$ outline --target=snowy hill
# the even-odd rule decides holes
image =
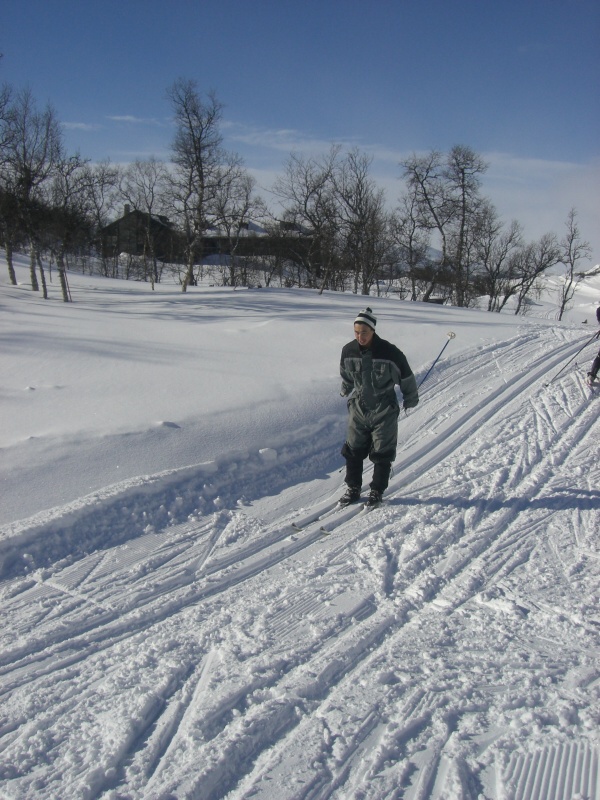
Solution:
[[[364,297],[297,291],[156,287],[72,275],[73,304],[62,304],[55,286],[46,302],[24,286],[10,287],[0,262],[2,321],[2,488],[0,554],[2,580],[0,794],[2,798],[224,798],[374,800],[599,798],[600,682],[598,392],[585,385],[585,374],[599,343],[582,347],[594,334],[599,278],[586,281],[564,323],[554,323],[552,296],[545,296],[526,318],[371,297],[380,333],[404,350],[420,381],[453,331],[456,335],[422,387],[420,406],[399,419],[399,454],[384,506],[368,514],[334,507],[342,488],[345,402],[339,395],[338,361]]]

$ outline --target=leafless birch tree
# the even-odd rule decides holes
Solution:
[[[3,177],[4,190],[13,196],[16,209],[16,218],[27,233],[30,251],[30,272],[32,289],[39,292],[39,285],[36,274],[36,266],[40,264],[35,219],[36,204],[40,202],[42,185],[52,174],[63,153],[61,131],[54,110],[48,105],[44,111],[39,111],[29,88],[17,93],[5,112],[8,129],[4,151]],[[40,274],[44,297],[48,297],[42,268]]]
[[[283,208],[283,221],[298,238],[298,249],[294,255],[296,260],[304,268],[306,285],[320,289],[336,287],[337,247],[336,242],[339,230],[339,220],[334,185],[334,176],[340,151],[339,146],[335,146],[323,157],[307,157],[296,154],[291,154],[284,168],[284,174],[276,180],[273,191]]]
[[[158,266],[155,242],[152,223],[154,218],[165,216],[168,179],[168,172],[165,164],[154,157],[144,161],[136,160],[123,171],[120,186],[120,193],[123,199],[134,209],[142,213],[145,219],[143,256],[144,270],[144,281],[149,275],[152,289],[159,280]]]
[[[176,133],[172,146],[172,160],[174,167],[171,184],[173,206],[179,217],[186,239],[186,270],[182,285],[182,292],[195,283],[194,265],[203,256],[203,239],[215,220],[215,200],[219,188],[240,165],[240,159],[232,154],[226,154],[222,147],[222,135],[220,129],[223,108],[212,91],[204,100],[199,93],[195,81],[178,79],[167,92],[175,114]]]
[[[563,282],[560,289],[558,320],[562,320],[565,311],[573,298],[577,286],[584,277],[583,273],[577,271],[581,260],[590,259],[592,252],[589,242],[582,240],[577,220],[577,212],[575,208],[571,208],[568,214],[566,225],[567,230],[563,238],[560,242],[561,252],[559,261],[564,265]]]

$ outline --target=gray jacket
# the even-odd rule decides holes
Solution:
[[[361,348],[356,340],[345,345],[341,353],[340,372],[342,379],[342,396],[350,395],[353,390],[363,411],[380,411],[387,407],[396,408],[398,403],[394,386],[399,385],[403,398],[403,408],[414,408],[419,402],[418,392],[415,378],[405,356],[396,346],[374,334],[370,348]]]

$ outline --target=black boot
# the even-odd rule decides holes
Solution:
[[[365,504],[366,508],[375,508],[381,504],[382,500],[382,493],[375,489],[371,489],[368,497]]]
[[[358,502],[360,500],[361,488],[354,486],[348,486],[346,491],[339,500],[339,504],[343,506]]]

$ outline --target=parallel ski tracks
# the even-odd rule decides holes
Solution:
[[[351,639],[339,637],[324,646],[319,654],[311,660],[311,673],[317,676],[315,687],[319,700],[297,724],[290,727],[290,718],[281,730],[282,737],[278,742],[255,740],[251,749],[257,760],[255,769],[237,788],[244,796],[248,793],[260,799],[263,786],[272,790],[279,760],[290,759],[290,753],[319,737],[318,724],[325,725],[338,701],[330,694],[346,695],[349,686],[359,686],[368,681],[373,693],[373,683],[369,675],[379,657],[378,650],[383,643],[393,649],[396,637],[407,638],[410,629],[422,629],[429,614],[439,618],[441,612],[447,614],[513,570],[526,559],[543,529],[544,520],[514,529],[520,508],[511,508],[491,525],[486,523],[464,542],[469,556],[440,571],[438,586],[430,593],[420,593],[418,576],[402,592],[409,597],[410,612],[409,616],[383,601],[372,615],[353,629]],[[302,795],[305,799],[333,797],[339,788],[346,796],[351,788],[358,790],[365,775],[377,775],[384,765],[370,754],[381,752],[381,747],[366,746],[371,739],[385,741],[387,727],[379,715],[370,710],[361,721],[360,714],[345,731],[348,742],[346,750],[316,772]],[[451,729],[446,734],[431,738],[419,761],[412,764],[420,770],[406,797],[423,798],[438,796],[449,761],[443,758]],[[431,695],[430,711],[416,707],[406,711],[405,724],[386,745],[393,753],[393,744],[427,733],[433,711],[443,705],[444,696]],[[569,451],[571,439],[579,436],[578,425],[590,431],[593,425],[592,412],[588,411],[583,420],[574,417],[561,432],[561,458]],[[534,482],[533,493],[544,487],[547,476],[547,458],[542,458],[530,477]],[[392,705],[397,689],[381,686],[381,708]],[[285,683],[297,687],[300,664],[279,685],[279,691],[285,695]],[[335,669],[319,674],[318,663],[333,661]],[[405,775],[394,775],[390,788],[399,785],[399,778],[406,779]],[[213,783],[218,780],[218,767],[211,775]],[[268,744],[268,757],[262,758],[264,744]],[[352,703],[353,715],[357,716],[357,703]],[[554,451],[547,457],[554,459],[558,454]],[[219,735],[212,744],[218,745]]]
[[[337,532],[362,512],[361,505],[338,509],[336,500],[325,502],[294,521],[303,529],[295,534],[290,521],[275,525],[260,539],[220,557],[210,557],[216,548],[218,537],[212,541],[208,552],[195,563],[194,568],[183,568],[173,582],[146,590],[145,596],[137,598],[131,613],[114,610],[108,606],[87,622],[81,621],[59,633],[51,642],[43,637],[38,646],[44,662],[51,652],[76,649],[81,657],[88,647],[94,652],[106,642],[106,646],[188,607],[236,586],[323,540],[323,528]],[[545,353],[535,358],[527,367],[527,373],[517,375],[445,426],[437,435],[440,443],[430,441],[397,460],[395,468],[396,476],[390,484],[390,497],[434,467],[465,442],[469,436],[528,388],[531,383],[542,378],[577,348],[577,343],[563,343],[549,356]],[[15,660],[0,669],[0,673],[16,671],[39,659],[35,647],[25,654],[23,661]],[[482,367],[469,368],[469,359],[465,357],[466,374],[471,374]],[[343,549],[344,543],[337,543],[337,536],[330,541],[334,548]],[[52,581],[54,588],[60,589],[60,583],[55,576]],[[516,347],[521,350],[525,344],[517,339]],[[88,601],[85,592],[80,591],[82,601]],[[90,629],[93,633],[91,644],[87,634]],[[459,374],[454,376],[454,382],[461,382]]]
[[[503,575],[508,574],[527,558],[543,529],[545,520],[540,518],[532,525],[519,526],[515,531],[514,525],[522,508],[514,507],[506,510],[491,526],[487,523],[465,541],[467,555],[439,572],[437,586],[431,593],[419,591],[419,576],[413,577],[413,583],[404,587],[404,594],[410,596],[410,628],[420,628],[429,614],[450,613]],[[323,798],[333,796],[332,789],[343,786],[348,789],[346,781],[358,765],[361,774],[372,768],[362,760],[360,743],[373,733],[379,724],[377,719],[370,718],[361,723],[355,734],[355,744],[338,763],[335,772],[326,771],[302,797]],[[595,413],[589,409],[582,418],[574,417],[555,438],[560,439],[560,454],[554,449],[550,456],[541,458],[530,476],[529,490],[535,494],[544,487],[548,475],[547,462],[565,459],[573,439],[591,430],[595,422]],[[412,786],[411,797],[422,798],[433,796],[440,773],[440,765],[447,737],[431,745],[416,783]],[[367,677],[360,677],[361,671],[368,670],[378,655],[365,647],[347,668],[344,684],[360,685]],[[383,638],[390,642],[397,636],[405,636],[402,614],[388,617],[384,625],[389,625]],[[261,782],[272,769],[266,765],[256,771],[255,776],[244,781],[244,791],[250,790],[260,797]],[[304,721],[307,726],[314,726],[314,718],[326,718],[331,699],[326,691],[321,708],[313,709],[310,718]],[[287,753],[292,745],[286,738],[271,748],[269,761],[274,768],[279,754]],[[507,391],[510,402],[521,394],[523,384],[517,380]],[[385,616],[385,604],[369,619],[368,626],[375,625]],[[406,723],[407,737],[420,728],[419,720],[409,718]],[[499,407],[494,401],[480,410],[489,420]],[[542,377],[548,367],[548,362],[545,358],[536,377]],[[294,730],[293,740],[303,739],[298,730]],[[464,430],[459,436],[459,445],[465,438]],[[476,429],[481,422],[475,421],[470,428]],[[394,689],[382,693],[394,696]],[[398,786],[397,775],[392,785]],[[504,396],[498,403],[508,402]],[[455,424],[455,432],[462,428]]]
[[[97,606],[92,617],[65,630],[62,640],[55,630],[53,640],[43,640],[0,670],[7,677],[6,691],[82,659],[129,637],[189,607],[215,597],[321,542],[328,562],[341,558],[348,545],[346,535],[362,538],[382,525],[381,515],[376,515],[365,531],[357,534],[354,525],[361,507],[338,509],[334,501],[327,501],[295,520],[302,530],[294,532],[288,520],[272,526],[261,540],[218,556],[219,531],[209,531],[205,552],[191,561],[182,560],[185,577],[137,596],[136,604],[122,613],[106,600],[99,602],[68,586],[63,589],[71,598]],[[406,624],[417,625],[430,614],[448,613],[469,601],[483,587],[509,573],[520,560],[526,558],[544,520],[514,530],[521,507],[512,506],[490,523],[483,521],[465,541],[464,557],[444,564],[443,550],[437,553],[438,567],[433,584],[424,588],[419,556],[409,566],[406,583],[400,587],[407,600],[400,608],[382,600],[346,634],[338,635],[312,656],[311,670],[316,677],[305,695],[316,699],[311,705],[312,721],[302,718],[299,726],[314,725],[314,720],[328,717],[329,691],[362,670],[369,670],[377,657],[377,646],[403,634]],[[396,463],[396,476],[389,487],[391,499],[453,453],[508,403],[515,403],[534,381],[539,381],[578,346],[565,342],[552,353],[533,358],[526,374],[514,375],[496,390],[485,395],[482,400],[437,430],[436,439],[409,451]],[[195,675],[188,675],[182,684],[173,686],[172,702],[163,701],[148,724],[148,735],[153,744],[146,754],[139,746],[125,757],[144,764],[142,771],[155,786],[175,737],[205,681],[211,665],[209,657]],[[378,767],[363,756],[363,745],[371,735],[383,736],[379,716],[370,714],[358,726],[354,740],[333,771],[327,766],[305,798],[331,797],[333,788],[360,785],[355,776]],[[257,790],[258,774],[267,774],[288,745],[288,734],[299,735],[298,719],[283,705],[277,713],[280,738],[275,744],[270,740],[270,757],[243,782]],[[553,464],[567,456],[571,440],[591,431],[595,423],[595,412],[581,404],[580,413],[554,435],[559,448],[552,451]],[[437,742],[419,778],[414,797],[430,797],[445,741]],[[542,456],[530,474],[530,492],[541,491],[548,476],[546,458]],[[406,738],[427,726],[428,714],[406,713]],[[261,738],[257,735],[247,757],[254,760],[261,751]],[[381,687],[382,704],[394,697],[395,689]],[[299,679],[291,673],[281,682],[296,689]],[[515,762],[509,768],[524,775],[531,767]],[[60,579],[54,576],[47,586],[60,591]],[[323,525],[336,535],[326,538],[321,535]],[[422,431],[426,425],[415,414],[413,418]],[[465,360],[463,375],[474,373]],[[302,658],[291,671],[304,668]],[[458,373],[451,383],[461,382]]]

